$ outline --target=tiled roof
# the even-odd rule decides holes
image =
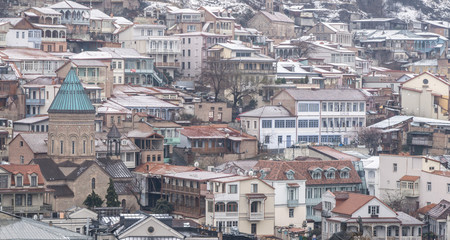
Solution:
[[[418,213],[425,215],[434,207],[438,204],[432,203],[430,204],[429,204],[423,207],[418,209],[417,212]]]
[[[405,175],[398,180],[403,181],[407,181],[414,182],[420,178],[420,176],[413,176],[409,175]]]
[[[25,186],[29,186],[30,184],[30,175],[34,173],[38,176],[37,177],[38,185],[44,185],[44,178],[41,172],[40,166],[35,164],[25,165],[13,164],[9,164],[7,165],[0,165],[0,168],[2,168],[11,173],[12,173],[11,178],[11,184],[15,183],[14,178],[15,180],[14,175],[19,174],[19,173],[23,175],[23,185]]]
[[[28,133],[23,132],[18,134],[22,137],[25,142],[30,148],[33,153],[38,154],[42,154],[40,153],[46,154],[48,150],[47,145],[45,141],[48,137],[47,133]]]
[[[55,190],[54,195],[56,197],[74,197],[74,194],[72,190],[65,184],[61,185],[48,185],[47,188]]]
[[[294,100],[301,101],[365,101],[366,99],[363,93],[356,89],[318,89],[314,90],[308,89],[287,89],[286,92],[294,98]]]
[[[95,108],[94,108],[74,70],[72,68],[67,75],[61,87],[53,101],[47,113],[69,113],[73,114],[80,113],[95,113]]]
[[[294,169],[294,166],[285,161],[260,160],[254,167],[253,169],[258,172],[258,176],[262,178],[260,179],[267,180],[288,180],[286,174],[289,170],[293,170],[294,172],[294,179],[297,180],[306,180],[306,178],[301,171]],[[264,177],[262,176],[265,175]]]
[[[291,117],[292,115],[282,106],[264,106],[250,111],[239,114],[240,117],[281,117]]]
[[[342,152],[327,146],[308,146],[308,148],[315,151],[328,156],[336,160],[343,160],[356,161],[360,161],[360,159],[356,157]]]
[[[377,197],[368,195],[353,193],[346,193],[348,194],[348,198],[340,203],[337,203],[336,207],[332,209],[332,212],[341,214],[350,215],[351,215],[367,203]],[[334,194],[338,193],[336,192],[337,193],[332,193]]]
[[[196,167],[184,166],[171,165],[167,164],[159,163],[146,162],[136,167],[134,171],[137,172],[144,173],[148,173],[154,175],[161,175],[165,174],[174,173],[186,172],[196,170]]]

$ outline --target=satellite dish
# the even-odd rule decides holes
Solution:
[[[33,215],[33,220],[37,221],[38,219],[38,215],[34,214],[36,215]]]
[[[249,176],[253,176],[254,174],[255,173],[251,170],[250,172],[249,170]]]
[[[199,162],[197,160],[194,164],[194,165],[197,169],[199,166]]]

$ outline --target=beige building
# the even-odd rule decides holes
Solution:
[[[226,234],[236,230],[243,233],[252,234],[259,236],[270,235],[274,235],[275,213],[274,205],[275,199],[274,187],[255,177],[241,176],[231,176],[209,180],[207,187],[209,193],[206,200],[206,224],[212,225],[223,230]]]
[[[248,25],[249,27],[254,28],[260,31],[269,38],[274,40],[276,45],[283,41],[292,39],[296,37],[297,35],[295,31],[295,26],[294,21],[284,14],[280,12],[272,12],[272,13],[265,11],[259,11],[254,17],[249,20]]]
[[[327,41],[337,43],[344,46],[352,46],[352,35],[349,31],[349,26],[345,23],[335,23],[319,22],[309,30],[306,33],[306,35],[311,35],[315,36],[317,41],[322,41],[320,40]]]
[[[400,91],[401,98],[402,114],[406,115],[410,115],[444,120],[448,120],[449,99],[450,85],[448,82],[428,72],[425,72],[401,84]]]
[[[232,118],[232,108],[228,107],[226,102],[201,102],[199,103],[193,103],[194,107],[194,115],[198,118],[203,122],[231,122]]]

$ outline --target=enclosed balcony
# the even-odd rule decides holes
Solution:
[[[249,221],[257,221],[264,220],[264,204],[266,197],[264,194],[256,193],[251,193],[246,195],[249,201],[248,200],[249,207],[248,205],[249,210],[247,216]]]

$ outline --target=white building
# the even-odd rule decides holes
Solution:
[[[6,34],[5,38],[7,47],[22,47],[39,49],[41,48],[42,36],[41,29],[34,26],[29,21],[24,18],[0,18],[0,23],[4,23],[8,22],[11,24]]]
[[[379,186],[379,156],[373,156],[367,159],[361,160],[363,162],[365,174],[366,178],[367,188],[369,192],[369,195],[375,196],[379,198],[380,197]]]
[[[420,221],[402,212],[397,212],[393,210],[383,202],[377,198],[373,196],[347,192],[332,192],[328,191],[322,195],[322,239],[329,239],[335,233],[341,231],[341,223],[347,224],[347,231],[354,232],[358,232],[358,218],[362,219],[363,228],[362,233],[362,238],[379,240],[384,239],[397,239],[422,240],[422,227],[424,224]]]

